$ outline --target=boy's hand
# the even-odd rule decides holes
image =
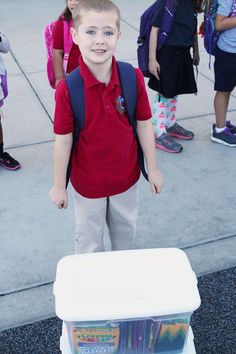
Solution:
[[[163,178],[161,173],[157,168],[156,170],[150,171],[148,172],[148,176],[151,189],[151,190],[153,194],[160,193],[163,185]]]
[[[49,192],[49,196],[53,204],[54,204],[60,209],[64,208],[65,209],[67,208],[68,204],[68,197],[67,190],[63,188],[59,188],[55,186],[53,186]]]
[[[155,60],[149,60],[149,72],[159,80],[160,79],[159,77],[160,71],[160,67],[159,63]]]

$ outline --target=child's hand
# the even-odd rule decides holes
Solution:
[[[199,51],[198,50],[194,50],[193,53],[193,65],[198,66],[200,61]]]
[[[49,196],[52,202],[53,203],[60,209],[64,208],[65,209],[67,208],[68,204],[68,197],[67,190],[63,188],[59,188],[55,186],[53,186],[49,192]]]
[[[160,79],[159,77],[160,71],[160,67],[159,63],[155,60],[149,60],[149,72],[159,80]]]
[[[151,189],[151,190],[153,194],[160,193],[163,185],[163,178],[161,173],[157,168],[156,170],[150,171],[149,170],[148,176]]]

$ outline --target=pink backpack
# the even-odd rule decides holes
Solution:
[[[44,39],[46,48],[47,56],[47,74],[49,82],[51,86],[51,87],[55,89],[55,75],[53,65],[53,32],[57,21],[53,21],[44,28]],[[63,21],[64,37],[64,54],[63,61],[64,71],[66,74],[68,62],[70,52],[72,48],[73,42],[72,37],[70,31],[71,26],[71,22],[70,21],[69,25],[67,21]]]

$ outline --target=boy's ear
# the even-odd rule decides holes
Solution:
[[[71,28],[70,30],[72,37],[74,43],[78,45],[77,34],[77,30],[76,32],[75,28]]]

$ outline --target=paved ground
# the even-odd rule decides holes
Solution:
[[[9,77],[9,96],[4,107],[5,119],[3,123],[6,149],[22,163],[22,169],[13,173],[0,168],[0,194],[1,198],[0,213],[0,331],[9,328],[55,316],[52,289],[57,261],[63,256],[74,252],[73,233],[73,215],[71,198],[68,211],[60,211],[50,204],[47,194],[52,182],[52,160],[53,134],[52,127],[54,102],[53,93],[48,84],[45,71],[46,63],[42,32],[44,26],[57,16],[64,5],[63,1],[42,0],[37,2],[26,0],[1,0],[0,9],[1,30],[7,34],[11,42],[12,52],[5,56]],[[140,207],[137,237],[137,248],[160,247],[178,247],[184,249],[188,255],[193,268],[198,276],[234,267],[236,263],[236,213],[235,202],[236,198],[235,179],[236,171],[235,156],[236,150],[212,143],[209,138],[211,126],[214,119],[213,104],[213,72],[208,69],[208,58],[200,42],[201,63],[199,68],[198,83],[199,92],[197,96],[192,95],[180,97],[178,108],[178,118],[185,127],[193,130],[195,134],[193,142],[183,142],[184,150],[180,155],[173,155],[157,151],[158,162],[165,177],[165,186],[162,194],[157,197],[151,196],[148,186],[144,180],[140,179]],[[116,0],[122,11],[122,35],[117,52],[117,59],[128,61],[136,65],[136,43],[140,13],[153,1],[149,0],[136,0],[134,10],[133,1]],[[234,90],[230,102],[228,118],[236,124],[236,92]],[[150,102],[154,100],[154,93],[149,90]]]

